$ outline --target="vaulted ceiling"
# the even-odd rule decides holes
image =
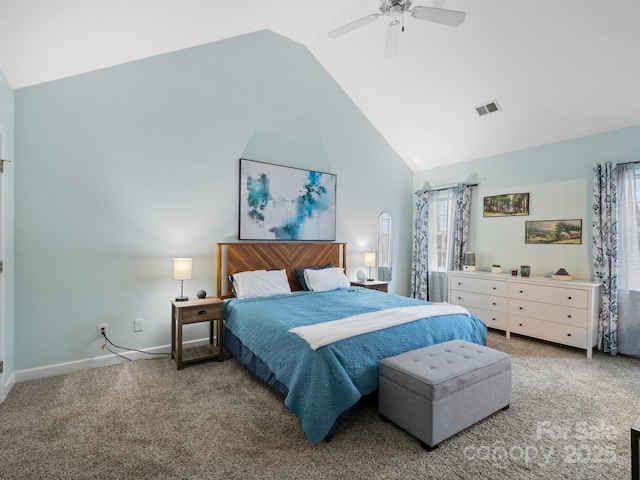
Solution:
[[[414,0],[413,5],[435,6],[466,12],[466,20],[457,28],[405,16],[396,58],[385,59],[383,55],[388,20],[386,16],[336,39],[329,38],[328,31],[378,11],[380,0],[244,0],[0,0],[0,69],[14,89],[259,30],[268,29],[306,46],[410,167],[416,171],[640,124],[640,0]],[[474,107],[496,100],[502,109],[493,115],[478,116]]]

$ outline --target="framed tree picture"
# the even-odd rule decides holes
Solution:
[[[336,233],[336,208],[337,176],[333,174],[282,166],[245,159],[240,159],[239,240],[276,240],[335,241]]]
[[[573,219],[571,220],[559,220],[529,221],[525,222],[525,243],[530,244],[581,244],[582,230],[582,219]]]
[[[517,193],[515,194],[508,194],[484,197],[483,210],[483,216],[486,217],[523,216],[529,215],[529,193]]]

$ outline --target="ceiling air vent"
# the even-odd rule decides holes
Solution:
[[[495,113],[501,111],[501,109],[497,101],[493,99],[493,101],[486,103],[486,104],[475,107],[476,112],[479,116],[483,116],[488,114]]]

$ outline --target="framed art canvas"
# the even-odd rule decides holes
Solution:
[[[518,193],[516,194],[508,194],[484,197],[483,210],[483,216],[486,217],[523,216],[529,215],[529,193]]]
[[[240,177],[239,240],[264,240],[335,241],[336,233],[336,204],[337,176],[333,174],[282,166],[240,158]]]
[[[525,243],[530,244],[581,244],[582,230],[582,219],[574,219],[572,220],[557,220],[535,221],[529,221],[525,222]]]

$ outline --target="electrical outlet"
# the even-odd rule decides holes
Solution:
[[[137,318],[139,319],[134,319],[133,323],[134,325],[134,332],[138,332],[143,331],[143,319],[141,318]]]
[[[106,323],[102,324],[98,324],[97,327],[97,332],[100,337],[103,337],[103,331],[105,336],[108,336],[108,324]]]

